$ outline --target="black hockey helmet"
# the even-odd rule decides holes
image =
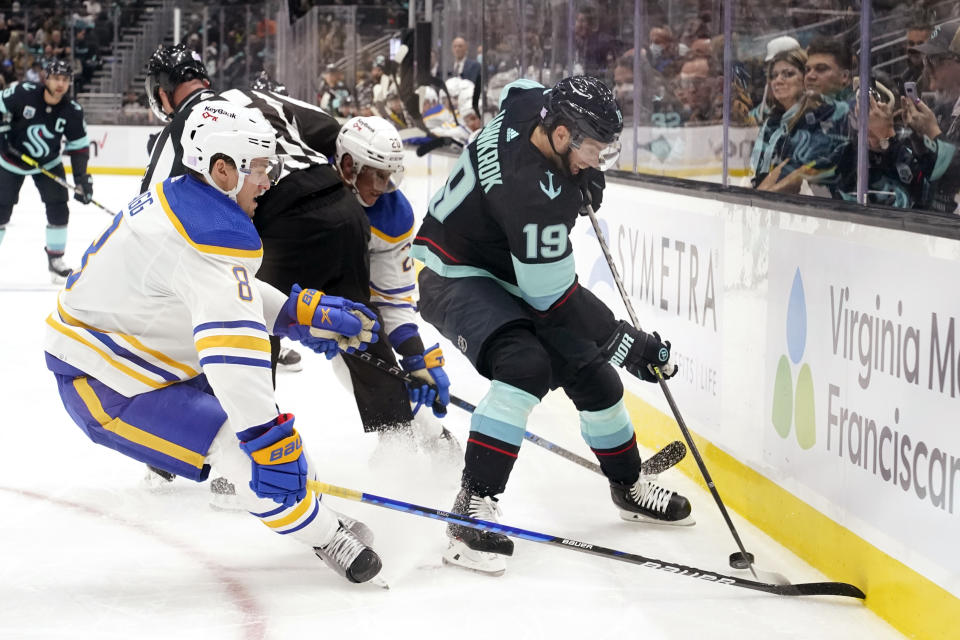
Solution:
[[[73,76],[73,69],[69,62],[69,61],[57,58],[48,58],[43,61],[42,66],[43,71],[46,77],[57,75]]]
[[[550,92],[547,103],[541,113],[542,123],[551,134],[556,126],[563,125],[569,128],[575,142],[588,137],[603,143],[612,143],[617,140],[623,127],[622,113],[612,91],[599,79],[591,76],[582,75],[565,78],[559,81]]]
[[[282,95],[288,95],[287,90],[285,86],[274,81],[270,76],[266,70],[262,70],[250,85],[250,90],[261,91],[270,91]]]
[[[156,115],[163,120],[170,120],[171,116],[162,111],[158,90],[161,88],[171,95],[178,85],[191,80],[198,79],[205,81],[209,87],[210,81],[200,56],[183,44],[168,46],[161,44],[157,48],[148,62],[145,89],[151,108]]]

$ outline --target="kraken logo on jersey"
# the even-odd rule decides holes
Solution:
[[[28,153],[34,158],[42,158],[46,156],[50,153],[50,147],[43,138],[53,139],[54,135],[47,129],[45,125],[39,124],[27,127],[26,137],[28,138],[24,141],[24,145]]]
[[[500,128],[506,111],[501,111],[482,131],[476,142],[477,148],[477,172],[485,193],[489,193],[490,189],[494,186],[502,183],[501,169],[499,161],[499,151],[498,144]]]

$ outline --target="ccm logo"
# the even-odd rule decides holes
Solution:
[[[298,450],[301,449],[302,443],[299,434],[296,439],[288,442],[286,445],[271,450],[270,455],[270,462],[275,462],[291,455]]]
[[[610,359],[611,364],[618,366],[622,366],[623,362],[634,342],[634,338],[629,334],[624,334],[620,344],[618,345],[617,350]]]

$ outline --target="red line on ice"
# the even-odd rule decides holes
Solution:
[[[91,506],[27,490],[0,487],[0,490],[37,500],[71,508],[89,515],[108,519],[153,538],[191,557],[213,575],[228,594],[233,604],[240,612],[243,618],[242,626],[246,640],[262,640],[266,635],[266,626],[265,617],[254,597],[241,582],[230,576],[227,568],[210,559],[203,556],[202,552],[174,538],[140,523],[128,520]]]

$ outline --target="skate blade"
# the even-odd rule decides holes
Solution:
[[[671,526],[682,526],[684,527],[696,525],[696,521],[691,514],[681,520],[673,521],[664,520],[647,517],[637,513],[625,510],[620,510],[620,518],[626,521]]]
[[[389,584],[382,578],[375,576],[369,580],[364,584],[366,584],[386,590],[390,590]]]
[[[295,364],[278,364],[278,371],[283,372],[287,372],[294,373],[302,371],[303,369],[302,363],[299,362]]]
[[[238,498],[234,495],[228,495],[212,494],[208,504],[212,510],[220,512],[231,512],[238,513],[247,511],[240,504]]]
[[[463,568],[486,575],[501,576],[505,573],[506,565],[505,556],[497,554],[472,550],[460,541],[451,541],[450,545],[443,555],[442,559],[444,564]]]

